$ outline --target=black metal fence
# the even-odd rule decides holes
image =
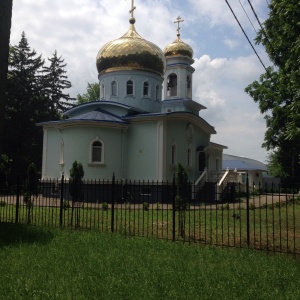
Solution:
[[[191,243],[200,243],[228,247],[245,247],[274,252],[300,254],[300,196],[296,190],[257,184],[252,186],[231,183],[228,188],[222,187],[219,194],[214,190],[213,199],[211,187],[206,191],[199,191],[190,184],[188,205],[183,209],[176,201],[176,189],[175,182],[157,182],[133,181],[105,180],[85,181],[80,202],[73,202],[69,195],[68,182],[63,179],[41,181],[38,195],[29,195],[25,193],[27,187],[20,183],[0,188],[0,222],[26,223],[39,225],[67,227],[80,229],[112,232],[130,235],[161,238],[175,241],[179,240]]]

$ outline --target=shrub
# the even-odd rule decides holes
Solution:
[[[70,204],[69,201],[65,200],[63,202],[63,209],[66,210],[70,208]]]
[[[6,206],[6,202],[3,200],[1,200],[0,203],[0,207],[2,207]]]
[[[254,210],[256,208],[255,204],[251,203],[249,205],[249,209],[252,210]]]
[[[148,211],[150,206],[148,202],[144,202],[143,205],[143,209],[146,211]]]
[[[102,205],[102,209],[106,211],[108,210],[108,203],[106,202],[105,201]]]

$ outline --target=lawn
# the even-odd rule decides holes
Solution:
[[[1,299],[140,299],[276,299],[300,299],[299,283],[300,271],[300,262],[289,257],[277,254],[273,255],[242,249],[237,250],[214,248],[146,238],[130,237],[122,235],[78,230],[74,231],[7,223],[0,223],[0,291]]]
[[[176,240],[184,240],[188,242],[203,243],[229,247],[246,247],[248,242],[250,247],[276,252],[288,252],[300,255],[300,203],[298,199],[293,202],[271,203],[264,206],[252,207],[249,211],[249,240],[247,240],[247,210],[239,204],[229,204],[193,207],[186,212],[185,235],[183,239],[179,233],[179,215],[178,211],[173,212],[171,205],[165,206],[158,204],[153,205],[149,210],[145,210],[142,205],[117,204],[113,215],[110,207],[104,210],[102,204],[97,205],[86,203],[73,211],[70,207],[62,210],[62,219],[63,227],[73,227],[104,232],[111,232],[113,226],[114,233],[121,233],[125,235],[151,237],[173,240],[173,235]],[[30,211],[30,222],[36,225],[59,226],[60,212],[59,206],[40,206],[36,202]],[[0,208],[0,222],[15,222],[15,205],[8,204]],[[19,210],[19,222],[27,224],[28,219],[28,210],[23,203]],[[175,222],[172,221],[175,215]]]

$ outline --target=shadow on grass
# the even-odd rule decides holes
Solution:
[[[6,246],[10,246],[21,244],[28,244],[39,243],[44,244],[48,243],[53,239],[54,235],[51,231],[46,229],[23,224],[19,224],[0,222],[0,248]]]

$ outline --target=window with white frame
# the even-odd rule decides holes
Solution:
[[[144,97],[148,97],[149,95],[149,82],[145,81],[143,85],[143,95]]]
[[[134,85],[132,80],[128,80],[126,84],[126,95],[133,95],[133,85]]]
[[[94,163],[103,163],[103,146],[102,142],[98,141],[94,141],[92,144],[92,149],[91,162]]]
[[[105,87],[103,83],[101,83],[100,86],[100,99],[104,99],[105,97]]]
[[[112,97],[116,97],[117,95],[117,82],[114,80],[111,84],[111,95]]]
[[[156,85],[156,90],[155,94],[156,100],[159,100],[160,99],[159,94],[159,85]]]

